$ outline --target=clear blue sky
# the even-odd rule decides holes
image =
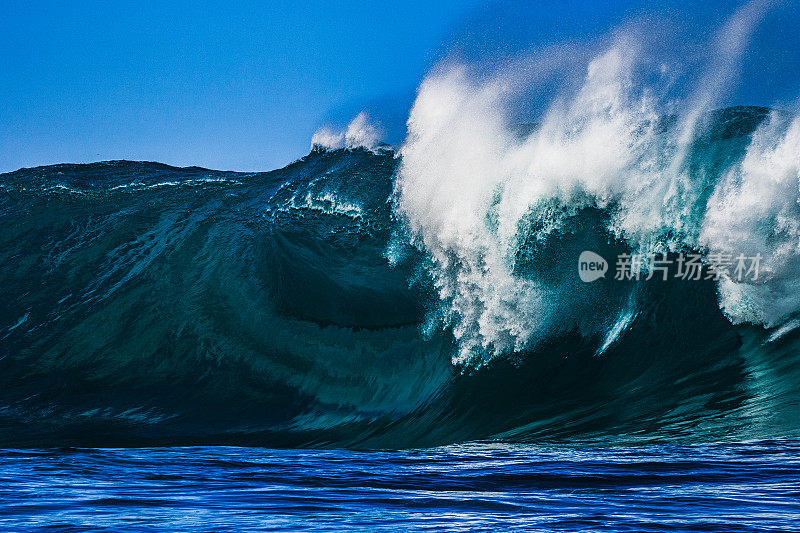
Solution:
[[[174,163],[240,169],[273,168],[307,153],[313,131],[335,111],[374,99],[413,94],[415,84],[435,58],[439,46],[478,1],[417,1],[392,4],[306,0],[250,2],[114,2],[12,2],[0,7],[0,171],[33,164],[118,158],[158,160]]]
[[[538,40],[563,40],[608,29],[633,9],[694,4],[668,0],[657,2],[625,0],[600,8],[594,0],[559,2],[448,0],[397,2],[346,2],[309,0],[250,2],[104,2],[4,1],[0,13],[0,171],[43,164],[118,159],[158,160],[171,164],[242,170],[264,170],[278,167],[306,154],[314,130],[327,122],[343,122],[364,107],[373,112],[397,136],[416,86],[428,68],[455,46],[475,55],[513,51]],[[782,57],[797,69],[797,32],[764,35],[778,43]],[[726,0],[701,3],[699,17],[710,22],[728,14],[735,6]],[[786,98],[789,88],[780,88],[769,98]]]

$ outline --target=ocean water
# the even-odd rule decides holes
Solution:
[[[0,178],[0,447],[103,447],[217,445],[383,449],[424,448],[486,439],[525,443],[571,439],[704,442],[757,440],[797,436],[800,428],[800,319],[799,238],[800,221],[794,143],[800,148],[800,121],[762,108],[732,108],[707,115],[687,153],[691,173],[676,182],[669,201],[651,203],[646,176],[639,175],[635,192],[607,192],[546,187],[523,201],[512,169],[506,182],[487,188],[483,179],[448,190],[449,179],[424,166],[414,139],[399,153],[387,148],[317,149],[288,167],[268,173],[247,174],[126,161],[21,169]],[[674,155],[677,120],[669,117],[650,126],[645,153]],[[666,272],[638,271],[620,279],[615,258],[650,253],[669,261]],[[579,258],[587,249],[610,262],[605,276],[588,283],[579,278]],[[760,257],[760,272],[715,274],[713,258]],[[697,276],[680,277],[681,257],[699,257]],[[625,160],[625,172],[634,174],[641,161]],[[666,180],[672,164],[666,161],[657,175]],[[451,154],[442,153],[443,169],[452,169]]]
[[[457,69],[437,69],[422,82],[409,118],[407,140],[397,149],[376,143],[375,129],[360,115],[345,132],[317,134],[311,153],[284,168],[264,173],[240,173],[130,161],[53,165],[0,174],[0,525],[9,530],[429,530],[724,531],[799,530],[800,389],[800,118],[788,112],[752,106],[658,114],[634,79],[629,53],[613,47],[590,62],[583,85],[532,125],[511,124],[504,112],[504,84]],[[586,278],[581,257],[591,257],[596,275]],[[695,273],[688,276],[686,257],[694,257]]]
[[[476,443],[419,450],[371,452],[332,450],[281,450],[228,447],[101,449],[4,450],[0,454],[0,528],[11,531],[340,531],[348,529],[384,531],[793,531],[800,519],[800,445],[797,441],[778,440],[730,444],[591,447]]]

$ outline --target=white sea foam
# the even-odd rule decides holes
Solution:
[[[495,76],[474,76],[467,65],[440,66],[422,82],[408,120],[408,136],[400,151],[402,158],[396,184],[397,213],[405,220],[414,242],[432,258],[433,280],[445,306],[442,311],[461,345],[457,363],[481,363],[482,354],[499,354],[531,346],[560,330],[583,329],[602,302],[591,301],[573,285],[556,288],[534,277],[515,273],[515,260],[527,221],[552,200],[567,208],[550,212],[533,237],[541,240],[561,227],[564,218],[585,206],[612,208],[608,229],[642,254],[685,246],[718,249],[725,243],[768,255],[772,274],[795,268],[800,254],[797,169],[799,122],[784,132],[759,131],[743,163],[716,193],[706,216],[703,177],[689,173],[686,159],[701,113],[715,107],[731,81],[748,39],[766,8],[766,2],[755,0],[736,12],[712,41],[711,50],[721,56],[708,67],[707,82],[687,98],[678,124],[667,133],[657,126],[664,107],[653,95],[661,92],[638,81],[643,62],[637,40],[623,34],[587,64],[581,86],[554,99],[533,132],[521,136],[511,122],[510,103],[525,86],[505,71]],[[800,280],[757,286],[721,280],[721,305],[733,321],[774,322],[800,306]],[[777,238],[783,245],[771,248]]]
[[[379,126],[369,120],[367,113],[362,111],[352,120],[344,130],[338,131],[326,126],[319,129],[312,137],[312,148],[331,150],[344,148],[351,150],[358,148],[363,148],[372,151],[377,150],[380,146],[383,134]]]
[[[774,327],[800,308],[800,116],[788,124],[774,114],[755,134],[742,163],[733,168],[718,184],[709,203],[703,226],[702,242],[712,253],[762,255],[762,279],[754,283],[738,283],[727,276],[720,281],[720,306],[735,323],[752,322]]]

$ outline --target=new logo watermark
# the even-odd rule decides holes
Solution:
[[[760,253],[753,256],[713,253],[707,255],[679,253],[669,256],[665,253],[643,254],[626,254],[619,254],[616,258],[614,279],[619,281],[657,278],[666,281],[672,273],[673,279],[690,280],[719,280],[722,276],[735,281],[755,281],[759,279],[762,257]],[[608,263],[603,257],[593,251],[583,251],[578,258],[578,275],[583,282],[589,283],[604,277],[609,268]]]
[[[608,269],[608,263],[603,257],[596,253],[591,251],[585,251],[580,254],[578,262],[578,270],[580,278],[583,282],[592,282],[604,276]]]

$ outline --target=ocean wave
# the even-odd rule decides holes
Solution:
[[[552,71],[552,61],[520,60],[521,74],[476,72],[470,65],[441,65],[424,78],[408,120],[408,137],[396,151],[380,144],[378,130],[361,114],[343,131],[318,131],[310,154],[285,168],[265,173],[240,173],[122,161],[25,169],[0,176],[0,437],[3,446],[223,444],[405,448],[484,439],[514,441],[573,440],[755,439],[798,435],[798,342],[800,227],[800,119],[791,113],[756,107],[713,109],[764,6],[754,1],[738,12],[713,40],[719,52],[698,91],[668,112],[655,87],[635,35],[619,33],[608,47],[585,63],[581,81],[547,104],[539,122],[521,127],[511,109],[540,81],[535,64]],[[670,265],[662,279],[645,265],[628,279],[614,279],[615,258],[657,255]],[[714,270],[714,258],[739,254],[761,258],[759,274],[743,278]],[[608,263],[600,277],[588,283],[579,277],[578,259],[586,250]],[[686,253],[700,256],[697,279],[678,279],[675,268]]]

